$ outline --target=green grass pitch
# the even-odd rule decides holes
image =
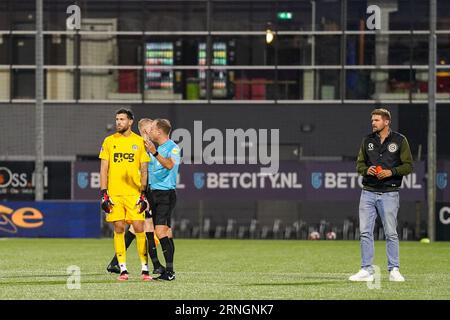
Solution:
[[[423,244],[416,242],[400,242],[401,270],[406,279],[405,283],[389,283],[386,267],[385,242],[376,242],[375,264],[381,268],[381,282],[379,288],[371,289],[364,283],[351,283],[347,281],[349,275],[359,270],[359,243],[355,241],[225,240],[176,240],[175,268],[177,279],[172,282],[155,281],[142,283],[139,278],[140,267],[134,242],[129,248],[127,264],[130,272],[130,280],[124,283],[116,281],[116,275],[107,274],[105,268],[113,253],[113,239],[0,239],[0,299],[203,299],[396,299],[450,299],[450,243]],[[67,268],[72,265],[79,266],[81,273],[81,289],[67,289]]]

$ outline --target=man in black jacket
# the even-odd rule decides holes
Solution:
[[[386,250],[388,261],[389,280],[401,282],[405,280],[399,271],[399,242],[397,232],[397,215],[399,207],[399,190],[404,176],[410,174],[413,168],[411,151],[406,137],[390,129],[391,117],[390,112],[385,109],[375,109],[371,114],[373,132],[364,138],[360,148],[357,160],[357,172],[363,176],[363,189],[361,195],[359,209],[361,257],[361,270],[349,278],[350,281],[374,281],[373,270],[374,245],[373,232],[377,213],[382,220],[386,241]]]

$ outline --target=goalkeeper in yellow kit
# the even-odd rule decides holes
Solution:
[[[148,164],[150,158],[145,149],[144,139],[131,131],[134,117],[132,112],[127,109],[121,109],[116,112],[116,133],[105,138],[99,157],[101,161],[100,177],[101,193],[101,206],[107,215],[105,220],[114,224],[114,247],[120,268],[120,273],[118,280],[123,281],[128,280],[128,273],[126,265],[126,252],[124,234],[127,223],[132,224],[135,232],[138,252],[142,267],[141,279],[145,281],[153,280],[148,271],[148,260],[146,246],[146,238],[144,230],[145,210],[147,206],[146,191],[148,171]]]
[[[145,211],[145,215],[144,230],[146,235],[147,241],[147,247],[149,258],[153,265],[153,273],[160,274],[165,273],[165,267],[160,264],[157,253],[157,245],[159,244],[159,240],[154,233],[154,228],[150,206]],[[138,123],[138,128],[140,135],[144,140],[148,139],[147,131],[149,131],[153,120],[148,118],[141,118]],[[106,268],[108,272],[120,274],[120,267],[116,255],[114,254],[113,258]],[[131,244],[135,238],[135,232],[132,225],[125,233],[125,244],[126,250]],[[148,187],[147,192],[150,191]]]

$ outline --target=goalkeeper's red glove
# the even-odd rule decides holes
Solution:
[[[112,208],[114,204],[109,196],[107,192],[107,189],[103,189],[102,191],[101,189],[101,207],[105,213],[111,213],[112,209]]]
[[[139,211],[140,213],[144,212],[147,208],[148,205],[147,204],[146,192],[145,191],[141,191],[141,194],[136,204],[138,207],[139,205]]]

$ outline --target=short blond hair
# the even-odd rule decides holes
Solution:
[[[151,123],[153,120],[149,118],[143,118],[139,120],[138,125],[138,129],[141,130],[143,126],[147,124],[147,123]]]
[[[387,109],[383,108],[376,108],[378,109],[374,109],[371,114],[372,116],[375,115],[379,115],[384,119],[382,120],[387,120],[391,121],[391,114]]]

